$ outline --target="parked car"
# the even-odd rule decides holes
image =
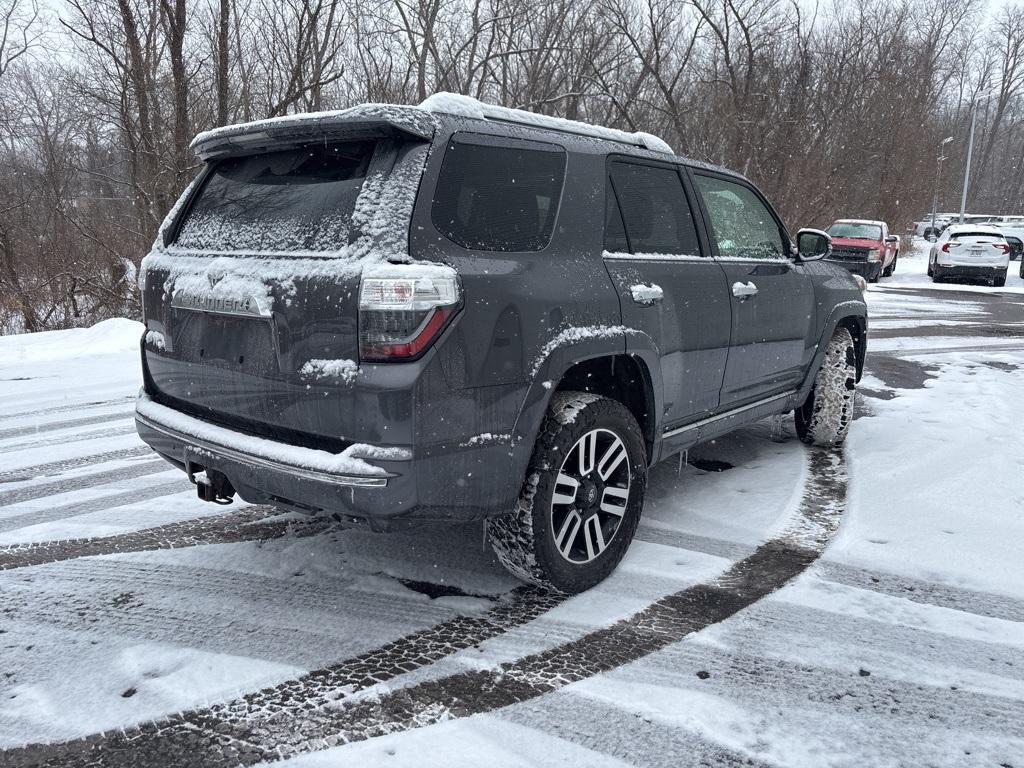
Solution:
[[[570,593],[591,587],[613,570],[629,546],[641,514],[649,466],[687,448],[767,416],[795,411],[797,433],[807,443],[839,445],[849,429],[867,336],[863,282],[824,261],[830,238],[817,230],[801,230],[794,241],[762,193],[740,174],[679,158],[657,137],[615,131],[440,95],[417,107],[375,106],[233,126],[202,134],[191,144],[206,166],[167,219],[141,270],[146,333],[142,343],[144,386],[135,413],[141,438],[196,482],[200,498],[225,504],[233,497],[304,513],[331,514],[348,525],[387,531],[421,520],[485,520],[486,536],[503,564],[523,580]]]
[[[929,255],[928,274],[936,282],[948,278],[987,279],[993,286],[1004,286],[1008,270],[1010,246],[997,228],[988,225],[968,224],[956,224],[948,227],[931,247]]]
[[[897,264],[900,246],[899,236],[890,233],[887,225],[884,221],[849,219],[839,219],[826,230],[832,239],[833,248],[828,260],[860,275],[870,282],[877,282],[881,276],[891,276],[894,272]]]
[[[913,233],[918,236],[927,239],[933,237],[937,238],[946,227],[955,220],[956,214],[937,214],[933,222],[931,215],[923,217],[921,220],[915,222],[913,228]]]
[[[1024,254],[1024,216],[1007,215],[990,218],[987,223],[999,230],[1010,247],[1010,261],[1016,260]]]

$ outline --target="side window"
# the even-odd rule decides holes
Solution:
[[[558,210],[566,165],[566,152],[558,146],[537,144],[529,148],[485,143],[486,139],[478,140],[453,138],[448,145],[436,186],[431,214],[434,226],[451,240],[468,249],[495,251],[537,251],[543,249],[550,240]]]
[[[709,215],[713,238],[717,243],[720,256],[730,257],[776,259],[786,256],[783,239],[777,222],[759,197],[749,188],[744,185],[723,179],[696,174],[696,184]]]
[[[685,255],[700,255],[700,250],[693,218],[678,172],[672,169],[621,162],[613,162],[610,169],[611,181],[619,203],[626,236],[631,252]]]
[[[614,192],[609,181],[606,191],[605,251],[615,253],[622,253],[629,252],[629,248],[621,212]]]

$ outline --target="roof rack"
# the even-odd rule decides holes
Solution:
[[[486,104],[467,96],[442,92],[429,97],[420,104],[420,108],[430,112],[442,113],[551,130],[585,137],[601,139],[630,145],[661,153],[674,154],[672,148],[661,138],[645,132],[628,132],[587,123],[544,115],[528,111]]]

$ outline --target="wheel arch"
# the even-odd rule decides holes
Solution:
[[[797,406],[805,400],[814,382],[815,377],[822,363],[829,340],[838,328],[843,327],[847,328],[853,336],[856,358],[857,382],[862,378],[867,346],[867,324],[866,305],[861,301],[845,301],[836,305],[826,320],[813,357],[804,380],[798,392],[796,402]]]
[[[631,332],[628,352],[621,338],[600,340],[592,338],[558,348],[537,365],[514,429],[514,443],[532,446],[553,394],[557,391],[579,390],[603,395],[623,403],[633,414],[641,428],[650,463],[655,460],[663,396],[657,353],[652,340],[643,333]]]

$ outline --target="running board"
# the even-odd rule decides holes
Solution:
[[[683,426],[664,431],[662,435],[663,439],[672,437],[696,429],[713,424],[724,419],[730,418],[748,411],[762,407],[778,401],[793,398],[797,395],[798,391],[794,390],[757,401]]]

